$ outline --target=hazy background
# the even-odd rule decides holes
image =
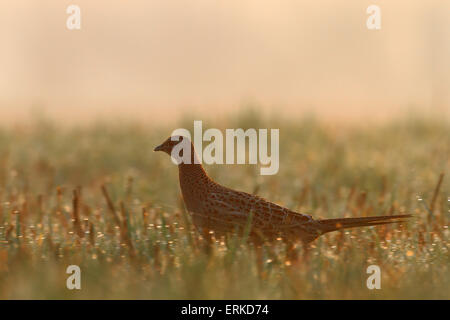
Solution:
[[[193,110],[203,115],[218,115],[248,105],[256,105],[270,113],[299,114],[312,111],[325,118],[374,119],[413,110],[449,115],[450,103],[450,1],[399,0],[395,1],[328,0],[308,1],[293,0],[223,1],[200,0],[102,1],[13,0],[0,2],[0,118],[2,123],[13,123],[31,117],[31,109],[70,122],[88,121],[100,117],[126,117],[149,121],[169,121]],[[366,29],[366,8],[372,4],[380,5],[382,12],[382,30],[374,31]],[[74,3],[81,7],[81,30],[69,31],[66,27],[66,7]]]

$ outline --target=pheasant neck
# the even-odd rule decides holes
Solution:
[[[179,176],[180,186],[184,201],[188,210],[195,212],[201,210],[202,200],[207,193],[212,181],[208,176],[206,172],[201,165],[197,159],[198,158],[192,146],[192,153],[191,163],[186,164],[182,163],[178,165],[179,171]]]
[[[201,164],[194,164],[196,163],[188,164],[183,163],[178,165],[179,173],[180,183],[182,187],[194,187],[198,189],[202,188],[202,186],[207,184],[210,179]]]

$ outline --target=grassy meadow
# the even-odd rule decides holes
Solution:
[[[271,119],[249,111],[220,120],[203,119],[203,128],[280,128],[280,171],[274,176],[260,176],[258,165],[223,165],[205,166],[208,173],[218,182],[230,187],[259,195],[290,208],[320,218],[349,217],[411,213],[416,217],[404,225],[355,229],[327,234],[315,241],[307,259],[302,258],[302,246],[298,244],[299,260],[291,260],[282,241],[264,245],[262,259],[258,260],[254,246],[237,237],[217,239],[211,245],[197,233],[184,209],[178,185],[178,171],[166,154],[152,152],[153,148],[167,138],[173,129],[183,127],[192,130],[194,117],[172,125],[146,125],[130,122],[100,121],[92,125],[64,127],[62,123],[42,119],[28,125],[0,128],[0,299],[225,299],[450,299],[450,232],[448,228],[450,207],[450,123],[438,117],[405,117],[372,124],[325,123],[313,117],[293,119]],[[66,269],[70,264],[81,267],[81,290],[68,290]],[[368,265],[378,265],[381,269],[381,290],[369,290],[366,285]]]

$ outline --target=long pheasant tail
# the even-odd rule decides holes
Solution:
[[[326,233],[338,230],[359,227],[374,226],[388,224],[405,222],[407,218],[409,218],[413,215],[393,215],[391,216],[363,217],[357,218],[345,218],[331,219],[319,220],[319,222],[322,233]]]

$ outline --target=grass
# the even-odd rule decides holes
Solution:
[[[406,225],[356,229],[328,234],[315,241],[308,259],[288,260],[283,241],[263,246],[262,265],[257,262],[255,248],[238,237],[219,239],[210,246],[193,228],[180,197],[176,168],[166,155],[152,152],[153,147],[163,141],[174,128],[162,125],[151,127],[129,123],[100,123],[83,127],[65,128],[51,121],[39,120],[29,126],[0,129],[0,299],[80,299],[84,298],[163,299],[336,299],[377,299],[450,298],[449,210],[450,126],[446,120],[431,117],[399,119],[373,125],[325,124],[313,118],[269,120],[251,113],[236,114],[223,121],[205,120],[203,128],[280,128],[280,172],[273,176],[259,176],[258,166],[242,165],[207,166],[206,170],[214,179],[227,186],[249,192],[257,190],[259,195],[293,209],[323,218],[412,213],[416,218]],[[81,267],[82,290],[67,290],[65,268],[74,264]],[[380,266],[382,275],[381,290],[368,290],[366,268],[373,264]],[[193,118],[176,125],[192,130]],[[301,254],[302,246],[296,248]]]

